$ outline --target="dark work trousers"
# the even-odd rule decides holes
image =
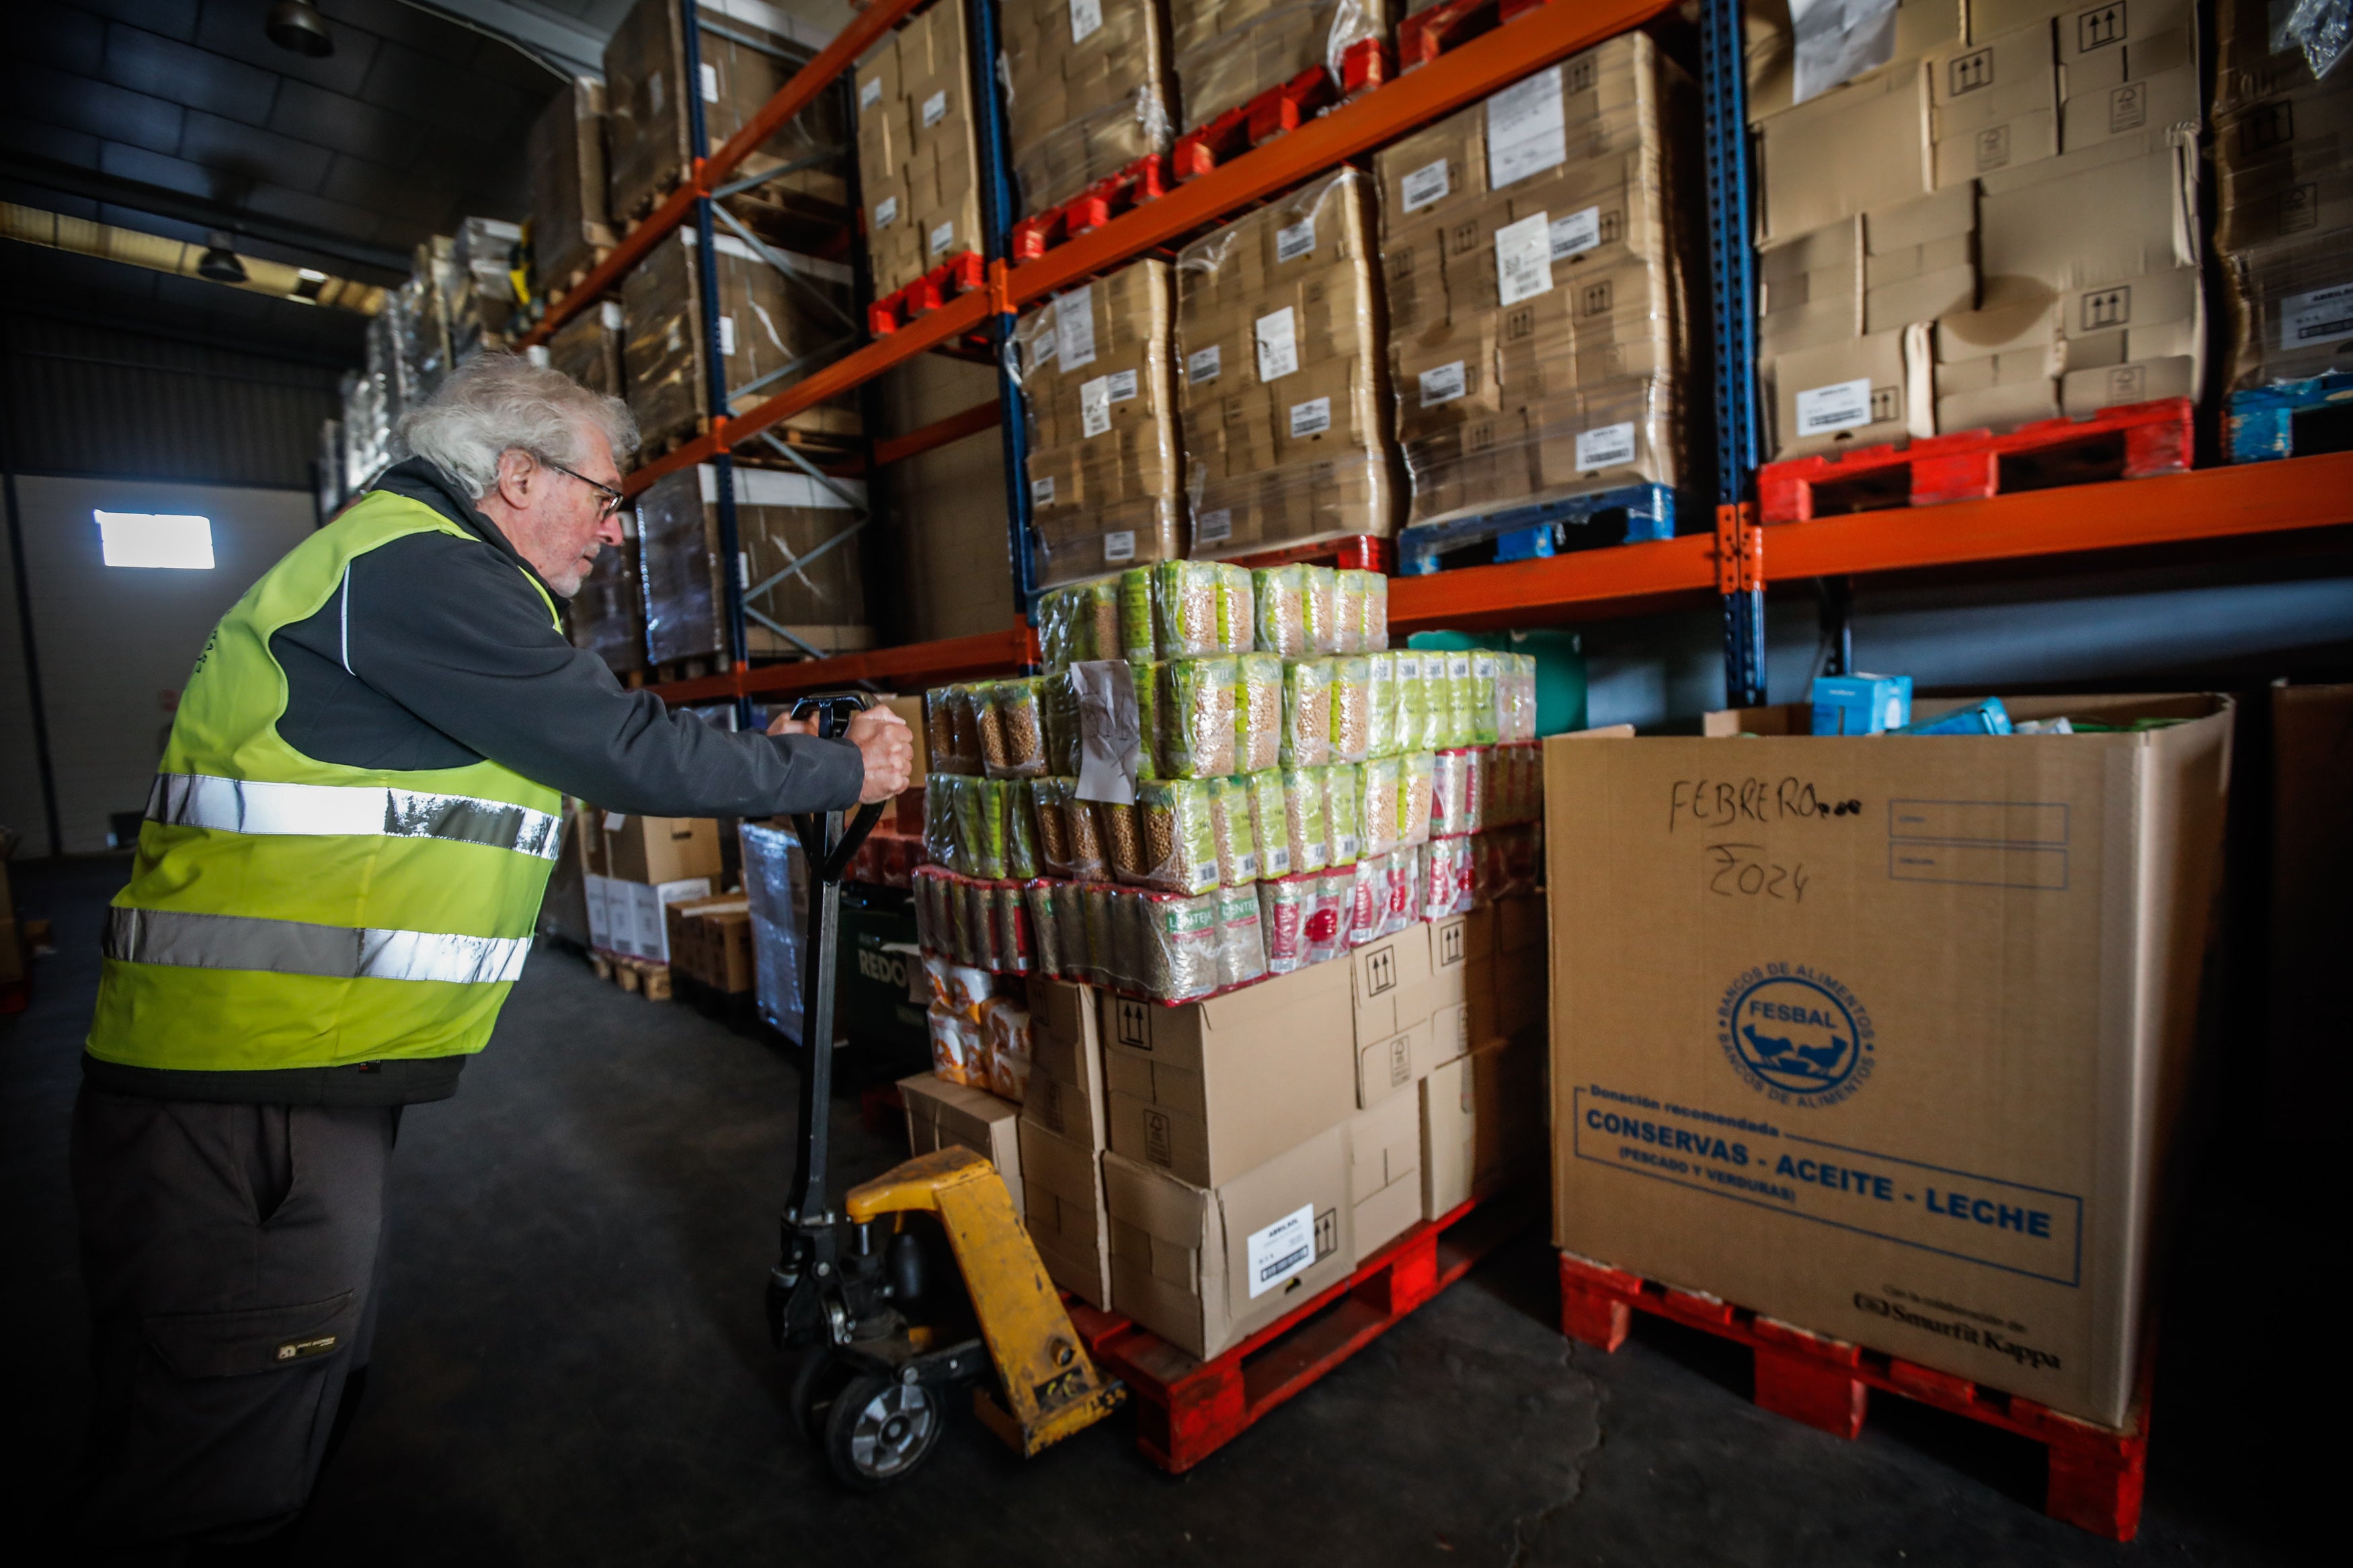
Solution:
[[[81,1524],[92,1545],[229,1543],[264,1539],[299,1517],[327,1453],[348,1377],[365,1366],[372,1339],[384,1234],[384,1188],[398,1108],[331,1108],[168,1101],[125,1096],[84,1084],[75,1109],[70,1155],[84,1279],[91,1303],[96,1391]]]

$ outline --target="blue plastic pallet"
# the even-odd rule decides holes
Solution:
[[[1542,558],[1581,549],[1672,538],[1675,531],[1675,494],[1671,487],[1644,483],[1484,514],[1406,527],[1397,536],[1399,575],[1429,575],[1447,567]]]
[[[2230,458],[2233,464],[2280,458],[2300,454],[2296,439],[2298,417],[2326,410],[2337,416],[2330,425],[2353,424],[2353,373],[2333,372],[2316,377],[2234,393],[2231,395],[2226,423]],[[2325,440],[2308,427],[2302,451],[2344,449],[2346,432],[2339,430],[2335,440]]]

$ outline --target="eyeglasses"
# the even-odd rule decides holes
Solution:
[[[560,464],[543,458],[542,462],[548,468],[575,479],[598,491],[605,498],[598,514],[600,519],[614,515],[627,504],[628,498],[624,492],[612,487],[605,485]]]

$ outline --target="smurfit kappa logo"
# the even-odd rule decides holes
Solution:
[[[1730,1064],[1751,1087],[1779,1103],[1809,1108],[1837,1105],[1858,1092],[1873,1072],[1875,1042],[1870,1016],[1852,991],[1836,978],[1809,965],[1769,963],[1745,972],[1726,991],[1717,1011],[1719,1044]]]

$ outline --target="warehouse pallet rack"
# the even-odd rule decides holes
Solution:
[[[2353,453],[2340,452],[1977,497],[1918,509],[1862,510],[1764,525],[1756,501],[1762,446],[1756,382],[1756,289],[1749,246],[1752,178],[1737,0],[1704,0],[1700,20],[1713,331],[1714,526],[1675,537],[1394,579],[1388,600],[1392,631],[1495,627],[1709,605],[1721,609],[1727,700],[1742,707],[1765,702],[1763,595],[1769,584],[1811,581],[1822,587],[1833,674],[1847,669],[1845,619],[1855,575],[2116,559],[2126,552],[2353,545]],[[1671,0],[1514,0],[1453,6],[1417,30],[1403,70],[1262,140],[1243,136],[1158,180],[1110,193],[1101,209],[1018,244],[996,58],[997,21],[990,0],[934,0],[972,5],[987,237],[979,285],[894,313],[893,329],[630,474],[632,494],[669,472],[707,462],[727,474],[730,454],[824,400],[856,390],[924,352],[957,352],[979,336],[998,351],[1000,400],[871,448],[868,468],[997,426],[1006,453],[1008,537],[1016,604],[1026,617],[1033,601],[1024,404],[1000,363],[1016,312],[1137,258],[1157,252],[1668,9]],[[754,667],[744,657],[744,584],[737,580],[732,482],[719,489],[733,663],[725,672],[655,688],[672,702],[736,701],[852,686],[912,688],[1033,667],[1039,647],[1029,626],[820,659]],[[751,150],[835,82],[876,40],[930,0],[874,0],[739,133],[693,164],[685,182],[541,323],[541,336],[606,291],[662,236],[688,220],[710,236],[712,201]],[[1848,1381],[1921,1395],[1894,1373],[1870,1364]],[[1193,1385],[1165,1380],[1173,1413]],[[1240,1387],[1215,1394],[1248,1402],[1251,1373],[1244,1368]],[[717,365],[715,304],[704,324]],[[682,0],[692,47],[693,0]],[[1190,1452],[1170,1436],[1165,1453]]]

